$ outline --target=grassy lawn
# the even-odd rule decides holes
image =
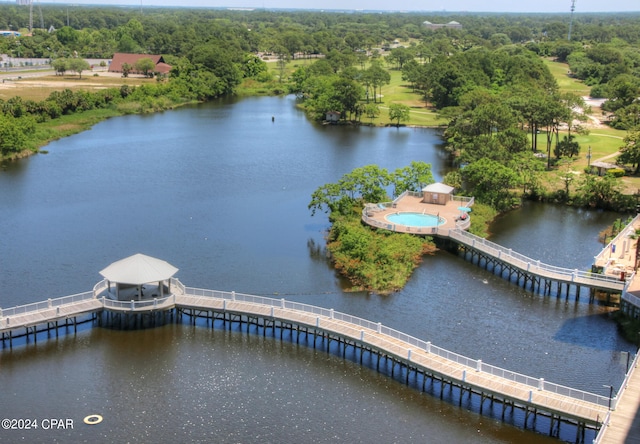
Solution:
[[[568,65],[565,63],[560,63],[547,58],[543,59],[543,60],[555,78],[561,92],[572,92],[580,95],[581,96],[589,96],[591,87],[587,86],[581,81],[571,77],[568,75],[569,69]]]
[[[411,108],[409,121],[402,123],[406,125],[427,126],[433,127],[436,126],[442,126],[448,123],[447,119],[440,118],[434,110],[427,107],[425,102],[420,95],[412,91],[411,87],[404,82],[401,77],[402,73],[398,70],[390,70],[391,78],[390,84],[382,87],[380,110],[380,116],[374,120],[374,124],[381,125],[386,125],[391,123],[388,114],[388,105],[394,103],[399,103],[407,105]]]
[[[151,79],[139,77],[133,77],[123,78],[119,76],[95,75],[89,72],[83,74],[81,79],[76,75],[69,75],[59,76],[51,75],[39,77],[26,77],[22,79],[3,83],[0,88],[0,99],[7,100],[12,97],[19,96],[26,100],[41,101],[47,99],[53,91],[61,91],[65,89],[93,91],[101,89],[112,88],[118,88],[123,85],[136,86],[147,83],[155,83],[156,79]]]

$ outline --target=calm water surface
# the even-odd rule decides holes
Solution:
[[[624,375],[625,353],[635,348],[621,339],[603,307],[532,294],[444,251],[425,259],[403,291],[387,296],[344,292],[345,285],[326,260],[323,235],[328,225],[325,214],[311,217],[307,207],[312,191],[357,167],[374,163],[391,170],[418,159],[431,163],[437,179],[447,173],[447,159],[435,130],[325,127],[309,123],[290,98],[259,98],[203,105],[150,116],[129,116],[102,122],[90,131],[50,144],[49,153],[4,166],[0,174],[0,306],[6,307],[89,290],[102,277],[97,273],[111,262],[138,252],[161,258],[180,268],[177,276],[185,285],[286,298],[330,308],[380,322],[459,353],[529,375],[605,395],[603,384],[619,385]],[[0,417],[73,418],[77,427],[66,431],[0,432],[0,442],[123,442],[303,442],[544,442],[549,439],[476,414],[471,405],[460,408],[407,387],[369,369],[307,347],[253,335],[185,325],[172,325],[144,331],[117,331],[95,328],[0,351]],[[528,205],[503,217],[493,225],[493,240],[529,256],[560,266],[587,269],[600,248],[596,234],[619,216],[544,205]],[[94,412],[105,416],[102,424],[90,427],[81,423],[83,417]]]

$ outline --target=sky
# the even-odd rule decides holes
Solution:
[[[490,12],[569,13],[571,8],[571,0],[523,0],[519,1],[509,0],[493,0],[489,1],[469,0],[317,0],[313,1],[307,0],[36,0],[42,3],[87,5],[91,4],[141,6],[174,6],[252,8],[267,8],[330,9],[402,11],[410,11],[431,12],[435,11],[456,12]],[[575,12],[609,12],[640,11],[640,0],[575,0]]]

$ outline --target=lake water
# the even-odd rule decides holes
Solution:
[[[621,338],[605,307],[534,294],[444,251],[426,258],[403,290],[387,296],[345,291],[349,285],[335,273],[324,252],[324,234],[328,226],[326,215],[311,216],[307,207],[312,191],[356,168],[373,163],[392,171],[418,159],[432,164],[435,178],[441,179],[450,166],[436,130],[404,128],[355,128],[313,125],[287,97],[221,101],[147,116],[127,116],[102,122],[89,131],[49,144],[48,153],[1,166],[0,177],[0,307],[7,307],[90,290],[101,277],[98,272],[110,263],[138,252],[164,259],[180,269],[176,276],[188,286],[272,296],[318,305],[379,322],[464,355],[553,382],[607,395],[606,385],[619,386],[624,374],[627,352],[636,349]],[[187,442],[545,442],[548,438],[478,414],[471,406],[459,408],[426,393],[422,394],[368,368],[307,347],[239,332],[175,324],[142,331],[114,331],[98,327],[0,350],[0,418],[73,418],[74,430],[0,431],[0,442]],[[500,218],[492,227],[493,241],[553,265],[587,270],[601,247],[596,234],[619,216],[549,205],[529,204]],[[106,419],[99,425],[85,426],[81,419],[96,412]]]

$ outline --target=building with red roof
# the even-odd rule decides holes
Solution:
[[[145,58],[149,58],[154,62],[155,66],[154,72],[157,72],[163,74],[168,74],[172,67],[164,62],[163,56],[150,54],[139,54],[115,53],[108,69],[109,72],[121,73],[123,64],[126,63],[132,67],[130,73],[136,73],[141,74],[134,69],[135,65],[138,60]]]

